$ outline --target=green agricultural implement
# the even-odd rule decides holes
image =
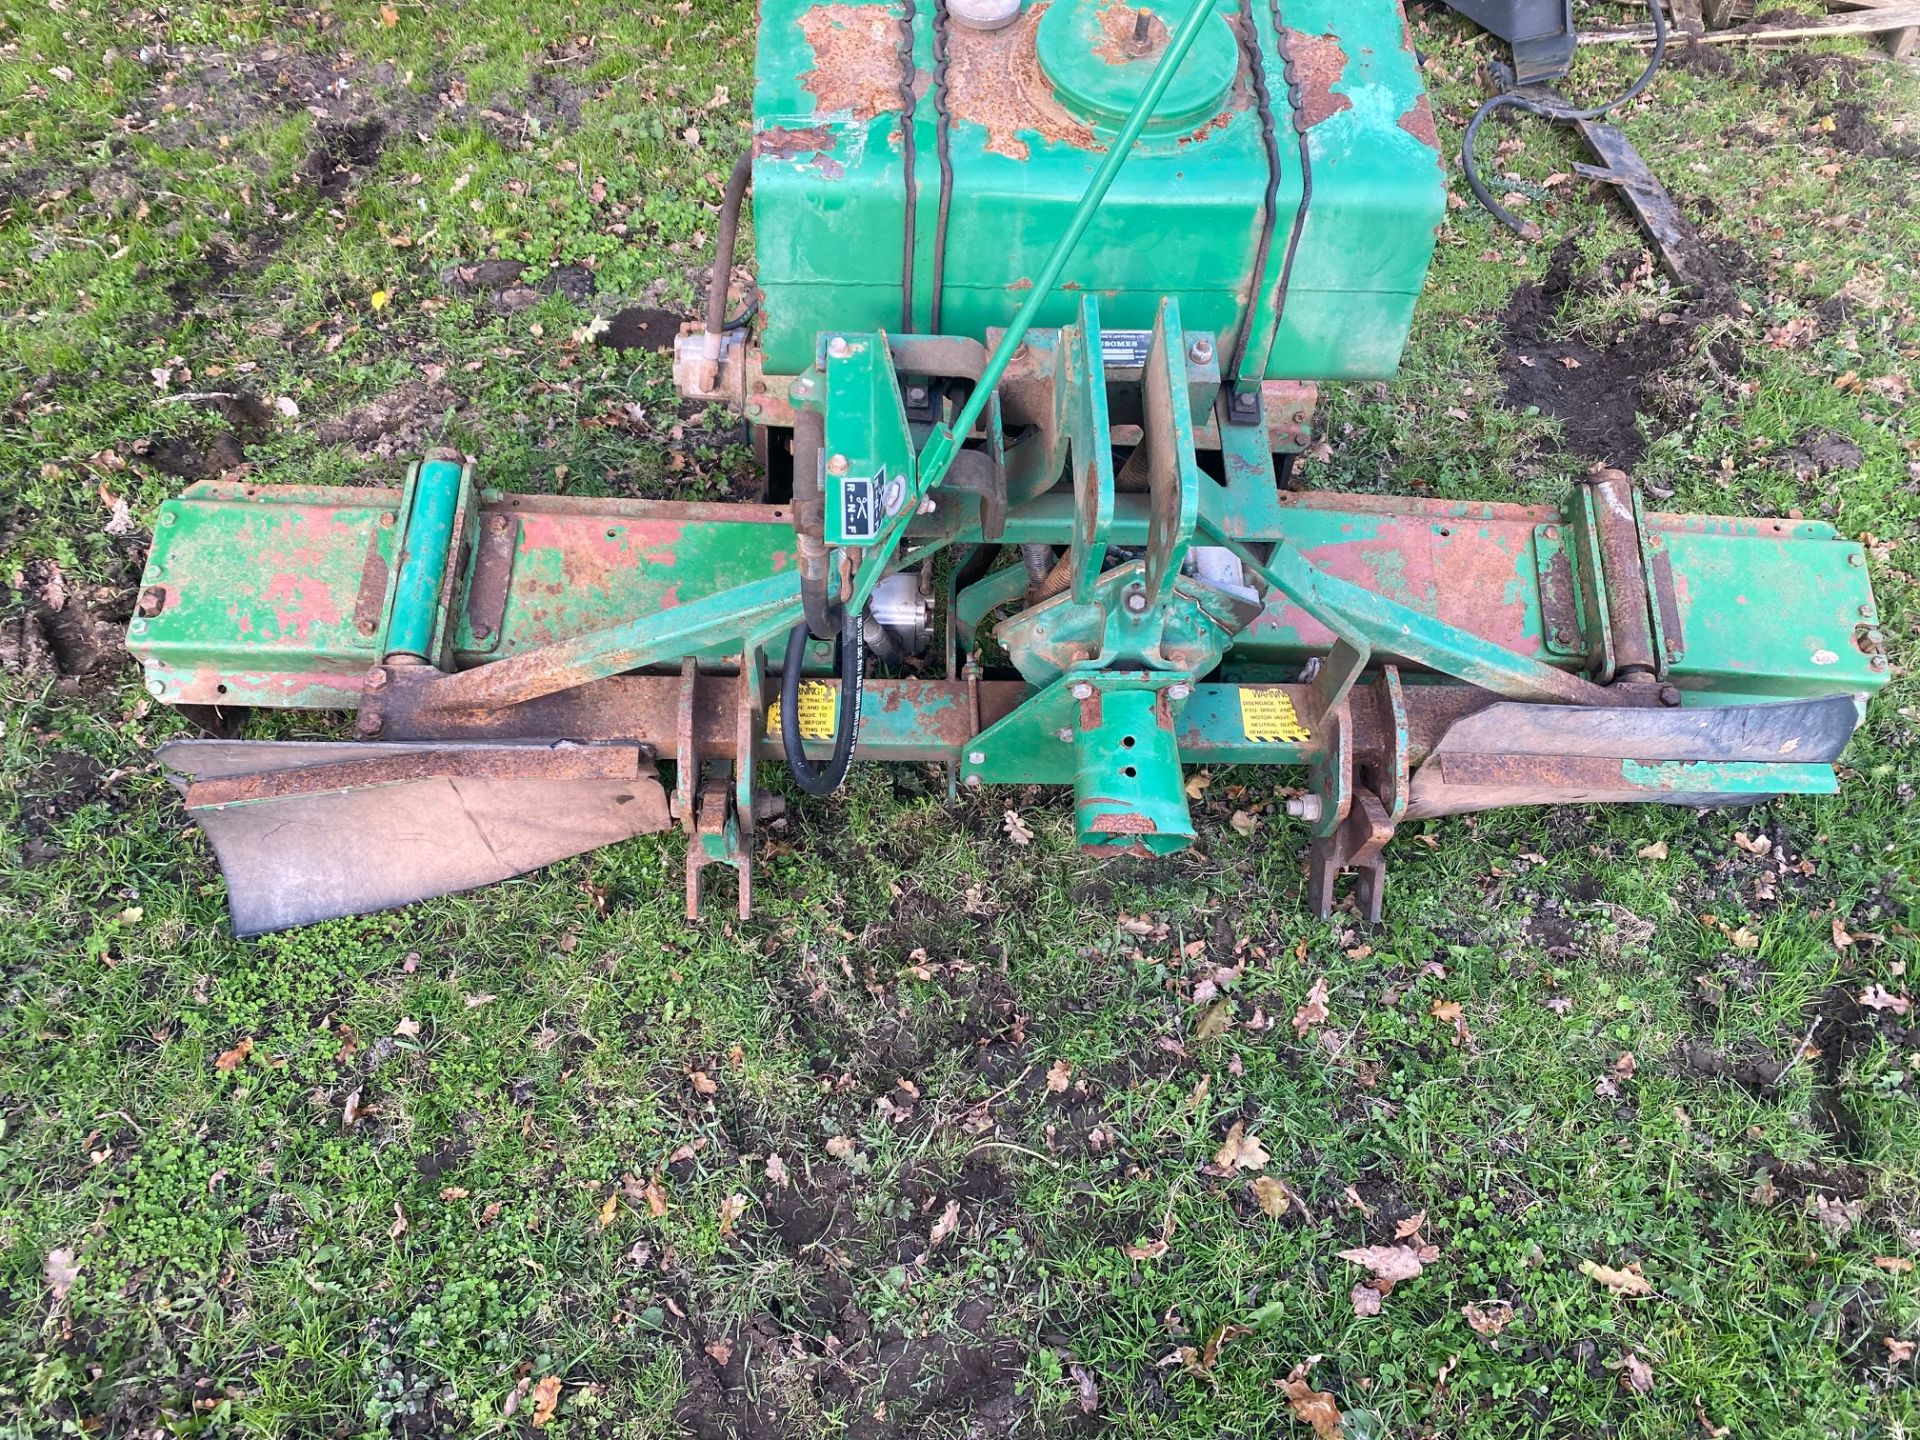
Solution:
[[[1296,486],[1320,382],[1389,376],[1398,364],[1444,207],[1443,174],[1411,44],[1395,0],[831,4],[763,3],[753,145],[728,184],[708,313],[675,342],[674,375],[685,395],[735,407],[751,425],[766,473],[762,504],[621,501],[502,493],[461,454],[431,453],[393,489],[201,483],[163,507],[130,638],[153,693],[216,732],[255,707],[352,711],[351,737],[310,742],[216,738],[170,743],[162,755],[225,870],[236,929],[258,932],[474,887],[645,832],[685,829],[690,914],[709,865],[731,866],[747,913],[755,828],[779,807],[761,767],[782,764],[805,793],[830,793],[853,760],[944,764],[953,786],[1071,785],[1079,840],[1097,852],[1164,855],[1194,842],[1183,765],[1304,766],[1310,902],[1327,914],[1340,872],[1357,871],[1357,909],[1379,917],[1385,845],[1403,821],[1511,805],[1637,801],[1706,805],[1836,789],[1834,763],[1886,673],[1861,547],[1820,522],[1649,513],[1626,474],[1597,471],[1555,507],[1316,492]],[[734,235],[751,186],[760,298],[742,323],[724,314]]]

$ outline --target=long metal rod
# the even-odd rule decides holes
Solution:
[[[1003,335],[965,405],[951,425],[939,425],[919,459],[918,490],[922,496],[943,478],[963,442],[973,427],[1045,302],[1049,299],[1072,253],[1214,8],[1216,0],[1194,0],[1083,195],[1058,242],[1034,281],[1026,300]]]

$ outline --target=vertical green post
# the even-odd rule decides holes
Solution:
[[[1081,701],[1081,726],[1076,737],[1075,807],[1078,838],[1081,846],[1129,848],[1138,845],[1154,855],[1172,854],[1192,844],[1195,834],[1184,789],[1184,777],[1165,693],[1145,688],[1101,688]]]
[[[387,630],[386,653],[430,662],[440,600],[450,562],[454,528],[467,473],[464,456],[454,450],[432,450],[412,476],[410,505],[405,520],[398,577]]]

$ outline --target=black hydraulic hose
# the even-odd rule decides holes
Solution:
[[[743,201],[751,178],[753,151],[751,142],[735,162],[725,187],[718,225],[716,252],[708,290],[705,318],[705,333],[714,349],[713,358],[717,360],[719,338],[729,326],[726,315],[727,299]]]
[[[1642,94],[1663,62],[1668,36],[1668,27],[1661,0],[1647,0],[1655,34],[1652,56],[1640,76],[1622,94],[1600,106],[1584,109],[1572,108],[1564,99],[1548,92],[1530,94],[1523,90],[1508,90],[1485,101],[1468,121],[1462,141],[1462,168],[1473,195],[1486,210],[1508,228],[1528,239],[1538,235],[1538,227],[1520,219],[1495,199],[1479,176],[1475,153],[1478,133],[1485,120],[1498,109],[1513,108],[1561,123],[1597,119]]]
[[[864,681],[864,619],[849,608],[844,611],[839,643],[840,692],[832,755],[823,763],[816,763],[805,755],[799,717],[799,687],[809,631],[804,621],[790,632],[781,679],[780,693],[782,753],[797,785],[810,796],[825,797],[837,790],[845,779],[857,745]]]

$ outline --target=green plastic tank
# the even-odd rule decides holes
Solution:
[[[762,0],[754,112],[753,212],[761,303],[758,338],[769,375],[796,374],[811,363],[820,332],[874,330],[984,338],[1014,315],[1185,7],[1103,0],[954,0],[938,31],[932,0],[863,4]],[[1381,379],[1396,370],[1445,206],[1436,133],[1403,12],[1396,0],[1258,0],[1218,6],[1037,321],[1068,324],[1081,292],[1096,291],[1108,330],[1149,329],[1160,298],[1176,296],[1186,327],[1220,335],[1223,367],[1243,348],[1242,379]],[[1006,24],[986,28],[993,9],[1012,13]]]

